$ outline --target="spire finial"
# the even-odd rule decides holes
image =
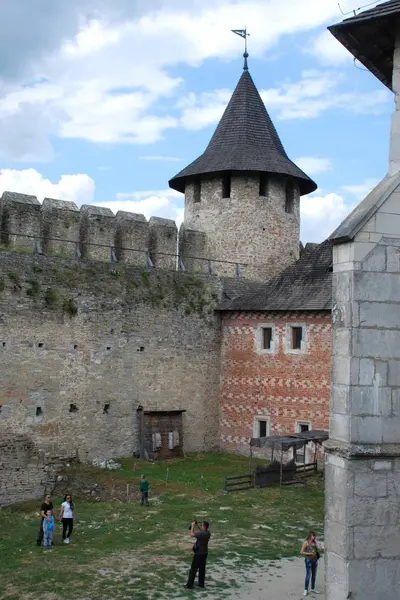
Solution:
[[[248,70],[248,66],[247,59],[249,56],[247,49],[247,37],[251,35],[247,32],[247,27],[246,25],[245,29],[237,30],[230,30],[234,33],[238,35],[243,38],[244,38],[245,42],[245,51],[243,55],[244,59],[244,65],[243,69],[246,71]]]

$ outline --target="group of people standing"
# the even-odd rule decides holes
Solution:
[[[51,548],[54,544],[53,539],[55,527],[55,523],[54,506],[51,500],[50,494],[46,494],[44,501],[41,506],[40,511],[40,516],[41,520],[37,543],[38,546],[44,546],[45,550],[51,551]],[[59,514],[57,518],[58,521],[62,522],[62,535],[63,543],[68,544],[72,535],[75,509],[71,494],[66,494],[60,508]]]

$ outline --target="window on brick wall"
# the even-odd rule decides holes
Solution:
[[[291,327],[291,349],[296,350],[300,350],[302,346],[303,334],[303,328],[299,326],[293,326],[295,327]]]
[[[272,327],[262,327],[261,331],[262,335],[262,339],[261,341],[263,350],[270,350],[272,349],[272,345],[273,331]]]
[[[269,417],[265,416],[257,416],[254,418],[253,433],[253,437],[267,437],[269,434]]]
[[[294,323],[292,324],[288,324],[286,328],[286,334],[285,351],[291,353],[301,353],[306,351],[306,328],[304,324],[298,323]]]
[[[273,353],[275,350],[275,328],[273,324],[259,324],[256,331],[255,336],[255,344],[257,353]]]

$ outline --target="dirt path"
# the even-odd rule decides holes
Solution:
[[[238,590],[227,595],[225,600],[245,600],[249,599],[256,600],[293,600],[303,598],[305,568],[304,570],[304,560],[300,558],[293,559],[285,559],[281,561],[274,561],[265,565],[265,570],[261,573],[259,568],[249,572],[248,571],[246,579],[251,580],[243,583]],[[318,595],[313,596],[310,592],[308,597],[324,600],[325,596],[323,592],[324,584],[324,559],[319,560],[316,589],[322,592]]]

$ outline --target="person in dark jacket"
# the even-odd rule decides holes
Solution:
[[[141,500],[140,504],[143,505],[148,505],[148,498],[149,484],[145,477],[142,473],[139,486],[139,488],[141,496]]]
[[[205,586],[205,582],[206,564],[208,552],[208,545],[211,535],[209,528],[209,524],[207,521],[203,521],[199,530],[194,532],[197,522],[193,522],[191,526],[190,536],[196,538],[196,542],[193,547],[193,551],[194,553],[187,583],[185,587],[189,589],[193,589],[195,577],[198,571],[198,583],[199,587],[204,588]]]
[[[38,533],[37,542],[37,546],[41,546],[43,542],[43,521],[47,515],[47,511],[51,511],[51,515],[53,515],[53,503],[51,502],[51,498],[50,494],[46,494],[44,500],[41,505],[40,510],[40,528]]]

